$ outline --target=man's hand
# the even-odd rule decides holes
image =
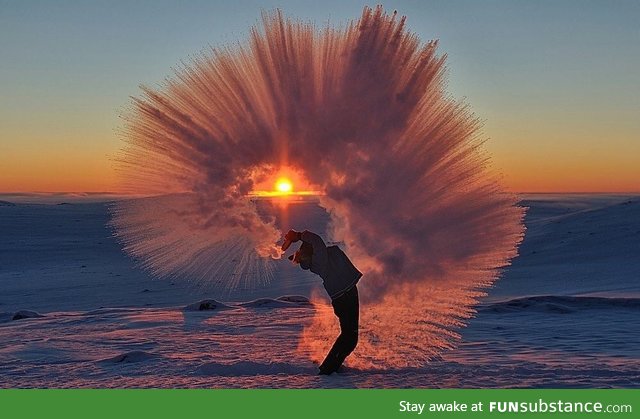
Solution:
[[[289,230],[285,236],[285,240],[281,248],[283,250],[281,251],[286,251],[291,244],[293,243],[301,240],[301,232],[298,232],[294,230]]]

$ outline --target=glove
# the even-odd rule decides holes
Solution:
[[[301,237],[302,233],[294,230],[289,230],[285,236],[285,239],[283,244],[281,248],[282,251],[286,251],[292,243],[296,242],[301,240]]]

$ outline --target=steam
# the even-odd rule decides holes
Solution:
[[[224,287],[272,279],[269,258],[281,257],[277,244],[281,237],[273,218],[260,214],[247,196],[255,184],[286,166],[298,171],[322,194],[321,204],[332,216],[331,240],[345,242],[347,254],[365,275],[360,283],[362,336],[350,363],[363,366],[390,367],[422,364],[459,339],[457,331],[474,312],[473,307],[517,252],[524,230],[516,196],[504,191],[482,147],[481,124],[465,103],[452,99],[445,91],[445,56],[437,54],[437,40],[424,44],[405,28],[405,18],[389,15],[380,8],[365,8],[360,19],[344,28],[321,28],[285,18],[280,12],[263,15],[263,28],[253,28],[248,44],[207,51],[177,69],[157,90],[146,87],[125,116],[124,138],[127,144],[117,161],[125,191],[155,197],[115,204],[112,222],[127,251],[160,277],[185,272],[199,279],[223,281]],[[323,357],[333,314],[322,308],[301,336],[299,350],[313,358]],[[237,254],[242,262],[230,260]]]

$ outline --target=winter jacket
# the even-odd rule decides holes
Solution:
[[[362,275],[345,254],[338,246],[331,246],[327,247],[321,237],[314,233],[306,230],[301,235],[302,241],[310,244],[313,248],[313,254],[310,268],[311,272],[318,274],[323,280],[323,285],[332,300],[336,299],[349,290],[358,282]]]

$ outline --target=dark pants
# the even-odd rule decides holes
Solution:
[[[341,366],[345,359],[356,347],[358,340],[359,303],[357,287],[354,285],[350,290],[332,301],[334,312],[339,319],[341,332],[330,351],[323,362],[320,366],[321,372],[328,373],[334,372]]]

